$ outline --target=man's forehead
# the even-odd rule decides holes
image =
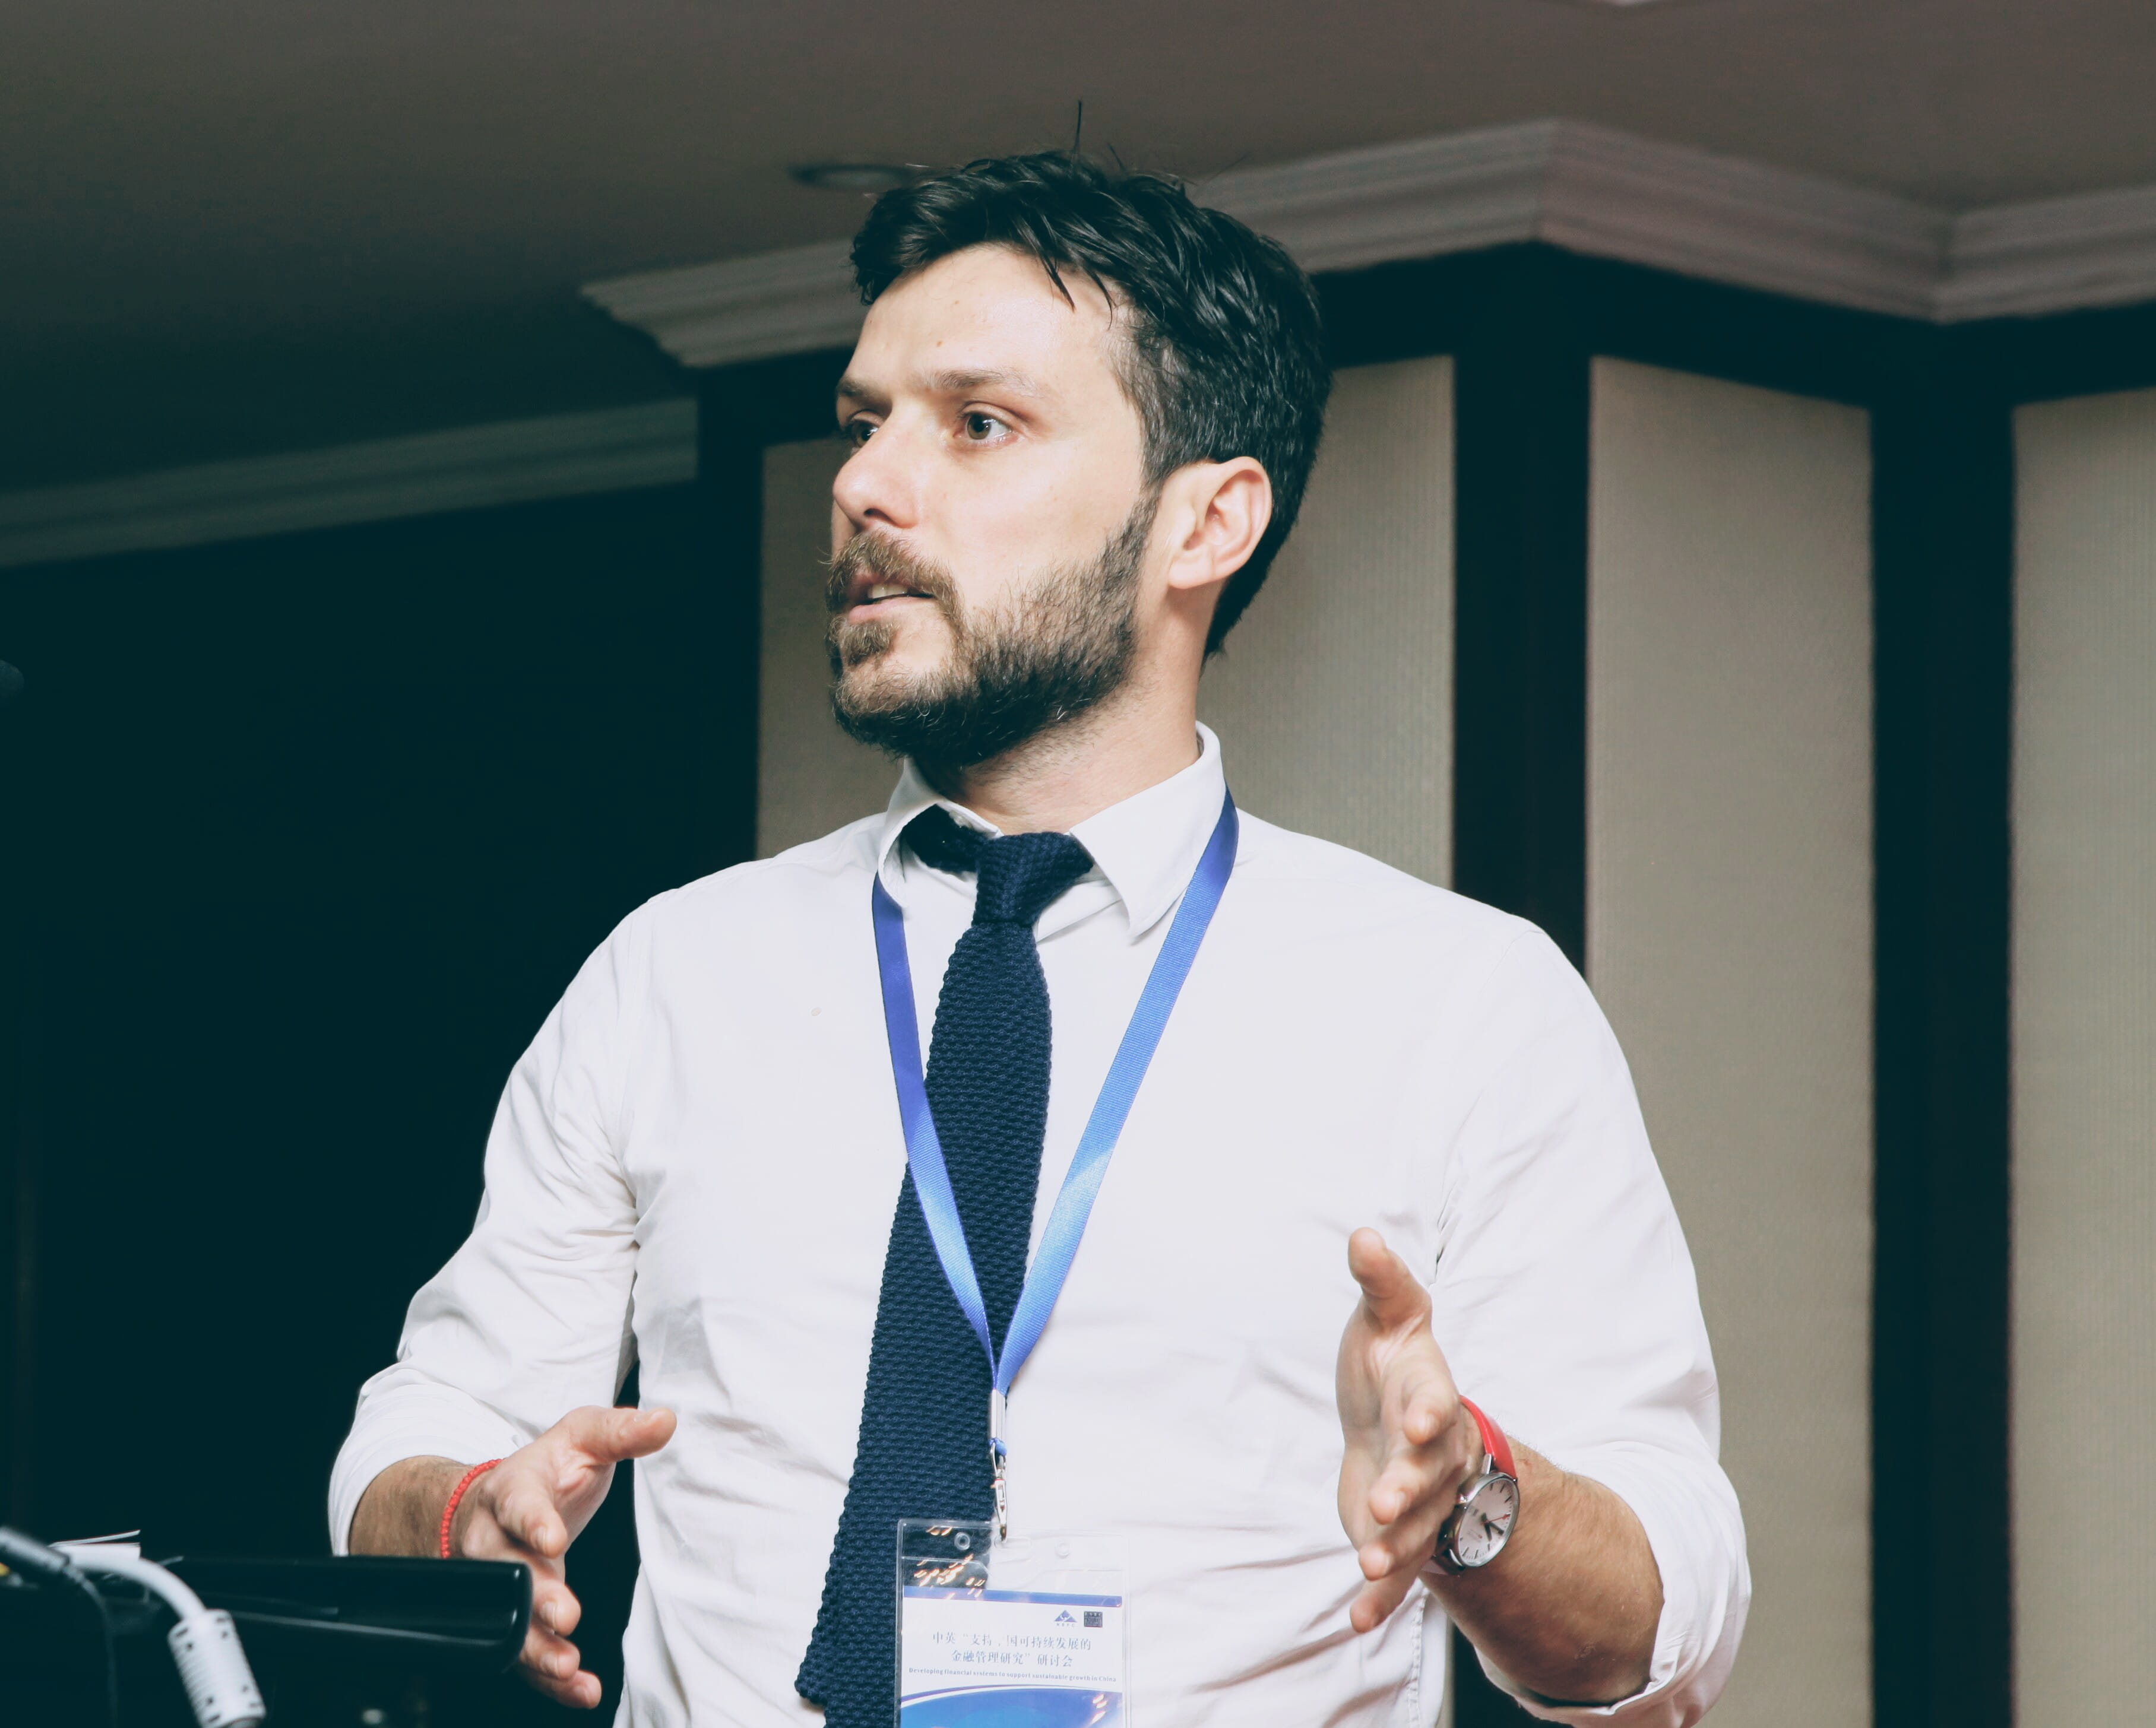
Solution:
[[[944,394],[990,388],[1042,397],[1066,392],[1086,374],[1109,370],[1103,341],[1112,324],[1107,301],[1081,275],[1066,300],[1039,261],[999,247],[978,247],[950,255],[894,284],[872,305],[839,394],[856,397],[905,389]]]

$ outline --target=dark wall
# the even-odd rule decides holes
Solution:
[[[488,1124],[505,1074],[585,955],[642,899],[730,861],[709,801],[730,623],[714,601],[701,493],[686,486],[0,573],[0,655],[27,674],[28,695],[3,716],[11,916],[25,941],[5,982],[33,1044],[21,1063],[26,1309],[18,1311],[6,1516],[47,1537],[143,1525],[154,1551],[324,1552],[326,1479],[361,1380],[391,1359],[406,1302],[470,1228]],[[618,1611],[633,1564],[621,1516],[582,1544],[572,1570]]]

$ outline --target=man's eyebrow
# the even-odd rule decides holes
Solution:
[[[943,370],[926,375],[921,381],[923,389],[938,395],[967,395],[980,390],[1004,390],[1041,399],[1051,394],[1034,377],[1012,368]],[[850,374],[841,378],[834,392],[838,401],[879,407],[888,405],[886,394],[875,385]]]
[[[930,374],[926,382],[931,390],[942,394],[964,394],[984,388],[1010,390],[1039,397],[1048,393],[1032,377],[1014,369],[948,370]]]

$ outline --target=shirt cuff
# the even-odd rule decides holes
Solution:
[[[1750,1586],[1736,1500],[1717,1468],[1714,1493],[1702,1495],[1693,1484],[1670,1482],[1671,1459],[1600,1451],[1557,1460],[1562,1468],[1598,1481],[1618,1495],[1639,1518],[1660,1571],[1663,1602],[1646,1684],[1625,1699],[1605,1704],[1580,1704],[1545,1698],[1517,1684],[1476,1652],[1486,1676],[1535,1717],[1567,1724],[1621,1724],[1623,1728],[1686,1728],[1702,1718],[1720,1695],[1733,1663],[1748,1604]]]
[[[352,1430],[340,1450],[331,1473],[329,1498],[330,1534],[333,1554],[348,1554],[350,1528],[362,1497],[376,1477],[393,1464],[414,1457],[443,1457],[472,1464],[509,1455],[535,1438],[474,1397],[393,1368],[364,1387]]]

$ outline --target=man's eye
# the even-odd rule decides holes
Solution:
[[[968,413],[963,418],[966,436],[972,441],[985,443],[1004,429],[1004,423],[997,417],[983,413]]]
[[[857,449],[865,444],[874,433],[875,428],[874,423],[862,419],[857,419],[849,423],[844,429],[843,435],[849,446]]]

